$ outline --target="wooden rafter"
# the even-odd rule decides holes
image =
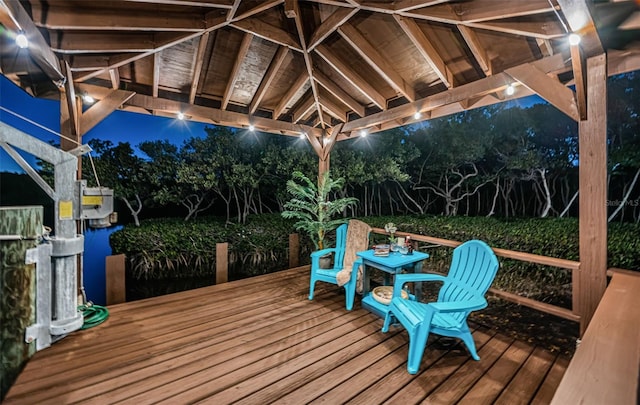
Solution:
[[[386,109],[386,99],[372,86],[368,82],[362,78],[360,74],[354,71],[347,63],[343,61],[332,51],[326,45],[320,45],[316,47],[315,52],[323,58],[333,69],[344,77],[348,82],[362,93],[366,97],[377,106],[382,109]]]
[[[487,54],[486,49],[481,43],[477,35],[473,29],[459,23],[457,26],[469,49],[480,67],[484,72],[486,77],[492,75],[492,63]]]
[[[259,87],[255,93],[254,97],[251,102],[249,110],[251,114],[255,113],[261,101],[273,80],[275,79],[281,66],[288,54],[288,48],[280,46],[278,49],[261,82]]]
[[[292,101],[295,96],[303,87],[308,81],[308,75],[305,73],[301,73],[298,77],[294,83],[282,97],[280,101],[276,107],[273,112],[273,118],[276,119],[281,115],[288,104]]]
[[[104,98],[93,105],[80,116],[80,135],[83,136],[95,126],[128,100],[136,94],[134,92],[122,90],[113,90]]]
[[[237,54],[235,60],[233,67],[227,82],[221,105],[221,109],[225,110],[227,107],[234,90],[236,81],[237,81],[241,66],[246,56],[251,45],[253,39],[253,35],[249,33],[246,33],[243,38]]]
[[[316,28],[309,41],[308,50],[311,51],[339,27],[348,21],[360,9],[354,8],[340,8],[335,11],[324,21]]]
[[[284,30],[257,19],[247,19],[234,22],[230,25],[247,33],[257,36],[280,45],[294,49],[303,52],[300,44],[296,38]]]
[[[111,83],[112,89],[118,89],[120,85],[120,77],[118,69],[109,69],[109,75]]]
[[[198,90],[198,86],[200,81],[201,71],[203,65],[204,55],[207,47],[209,36],[209,32],[205,32],[199,39],[198,48],[197,52],[194,55],[192,67],[193,73],[189,94],[189,103],[193,105]]]
[[[396,15],[394,17],[405,34],[410,38],[412,42],[446,87],[450,88],[454,86],[454,79],[453,74],[442,59],[432,43],[413,19]]]
[[[338,31],[342,36],[365,61],[377,72],[381,75],[386,82],[402,95],[411,101],[415,101],[416,97],[413,88],[407,84],[404,80],[394,69],[390,64],[365,37],[352,26],[348,23],[341,26]]]
[[[328,91],[340,101],[362,117],[366,116],[365,115],[365,107],[363,106],[346,92],[346,91],[339,86],[323,73],[318,70],[314,70],[314,79],[324,87]]]
[[[159,91],[159,85],[161,65],[161,57],[159,52],[153,53],[153,74],[152,93],[153,97],[158,97]]]

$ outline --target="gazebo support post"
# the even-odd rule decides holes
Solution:
[[[581,316],[580,325],[580,337],[584,333],[606,289],[607,247],[607,117],[607,59],[605,53],[587,59],[586,67],[587,93],[587,117],[579,121],[579,242],[580,270],[573,273],[573,309]]]

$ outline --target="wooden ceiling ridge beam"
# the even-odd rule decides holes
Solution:
[[[362,118],[350,121],[345,124],[344,131],[347,132],[354,131],[359,129],[368,128],[413,115],[417,111],[422,112],[429,111],[442,106],[451,104],[455,104],[459,105],[460,102],[469,98],[485,95],[505,87],[512,82],[513,78],[504,72],[435,94],[419,100],[396,107]],[[524,64],[534,66],[544,73],[548,73],[565,69],[567,68],[566,61],[566,55],[558,54],[537,61],[530,64]]]
[[[151,55],[173,46],[192,39],[201,35],[205,32],[210,32],[227,25],[225,18],[221,16],[210,26],[206,29],[202,31],[194,33],[188,33],[179,37],[166,40],[157,45],[154,50],[133,55],[128,55],[110,60],[103,66],[89,68],[77,66],[75,63],[71,70],[75,72],[85,71],[85,75],[80,75],[75,77],[76,82],[81,82],[100,75],[111,69],[120,67]]]
[[[235,58],[235,61],[229,77],[227,83],[223,96],[221,104],[221,109],[225,111],[227,107],[234,90],[237,79],[240,72],[240,68],[247,54],[252,42],[253,38],[253,34],[249,33],[245,33]]]
[[[5,19],[9,19],[23,32],[30,42],[29,51],[30,56],[49,78],[59,87],[63,85],[67,78],[63,71],[59,60],[55,54],[51,49],[43,36],[21,4],[17,1],[7,0],[0,0],[0,8],[8,11],[10,17]]]
[[[254,94],[253,98],[250,104],[249,110],[251,114],[254,114],[271,84],[278,74],[279,70],[287,56],[289,51],[289,49],[283,46],[280,46],[277,51],[268,68],[258,88]]]
[[[319,120],[323,129],[325,128],[325,122],[322,109],[319,100],[318,89],[313,77],[313,65],[306,43],[304,30],[302,24],[298,1],[299,0],[288,0],[286,4],[286,10],[288,10],[287,17],[294,20],[300,43],[302,47],[303,55],[304,60],[315,105]]]
[[[396,21],[415,46],[443,83],[448,88],[454,87],[454,78],[453,74],[439,54],[433,44],[423,32],[415,21],[411,18],[394,15]]]
[[[272,115],[274,119],[278,119],[288,104],[292,101],[295,96],[302,88],[306,84],[309,79],[308,75],[303,72],[298,77],[291,87],[290,86],[286,93],[282,96],[280,101],[274,110]]]
[[[193,104],[195,101],[201,77],[202,68],[204,60],[204,56],[207,48],[210,32],[204,32],[199,40],[197,52],[195,53],[192,61],[193,71],[189,93],[189,103]]]
[[[328,36],[345,23],[354,15],[359,11],[359,8],[340,8],[335,11],[316,28],[309,41],[308,51],[312,51],[315,47],[324,41]]]
[[[135,94],[124,105],[149,110],[153,110],[162,111],[174,114],[180,111],[196,120],[200,119],[201,121],[215,124],[238,128],[242,128],[246,127],[251,123],[258,129],[264,132],[298,137],[302,131],[314,136],[319,137],[324,133],[321,130],[305,125],[281,121],[234,112],[180,102],[178,101],[152,97],[147,95]]]
[[[323,58],[332,68],[380,109],[386,109],[386,99],[371,85],[365,80],[346,63],[339,58],[328,46],[321,44],[316,47],[315,52]]]
[[[413,88],[407,84],[404,80],[395,70],[390,64],[366,38],[354,27],[347,23],[338,28],[338,31],[341,35],[366,62],[375,70],[379,73],[384,80],[407,99],[412,102],[416,100],[416,96]]]
[[[110,33],[91,33],[69,32],[60,32],[58,35],[52,36],[50,40],[52,50],[59,54],[107,53],[145,52],[154,50],[154,44],[156,41],[154,33],[137,33],[133,35],[118,33],[114,34]]]
[[[542,22],[524,22],[520,21],[516,22],[510,21],[482,22],[464,22],[465,25],[476,28],[492,31],[521,36],[531,37],[548,40],[562,37],[566,35],[564,28],[560,22],[555,19]]]
[[[339,86],[323,73],[316,69],[314,72],[314,79],[341,102],[352,110],[356,113],[361,117],[365,117],[365,107],[363,106],[346,92],[346,91]]]

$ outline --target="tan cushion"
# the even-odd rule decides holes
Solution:
[[[340,270],[336,276],[339,287],[349,282],[354,261],[358,258],[356,253],[368,249],[369,239],[369,234],[372,228],[367,224],[359,220],[351,219],[348,224],[345,251],[342,270]],[[358,291],[362,292],[361,279],[362,269],[358,269]]]

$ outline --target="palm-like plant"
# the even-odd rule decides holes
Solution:
[[[316,250],[324,249],[324,240],[326,234],[346,222],[346,218],[333,218],[348,208],[356,204],[358,200],[352,197],[347,197],[330,200],[330,194],[334,191],[340,190],[343,186],[344,178],[332,179],[328,171],[321,176],[317,184],[297,170],[292,175],[292,179],[287,182],[287,192],[293,196],[284,206],[285,210],[281,215],[285,218],[298,220],[293,226],[298,230],[308,233],[315,246]]]

